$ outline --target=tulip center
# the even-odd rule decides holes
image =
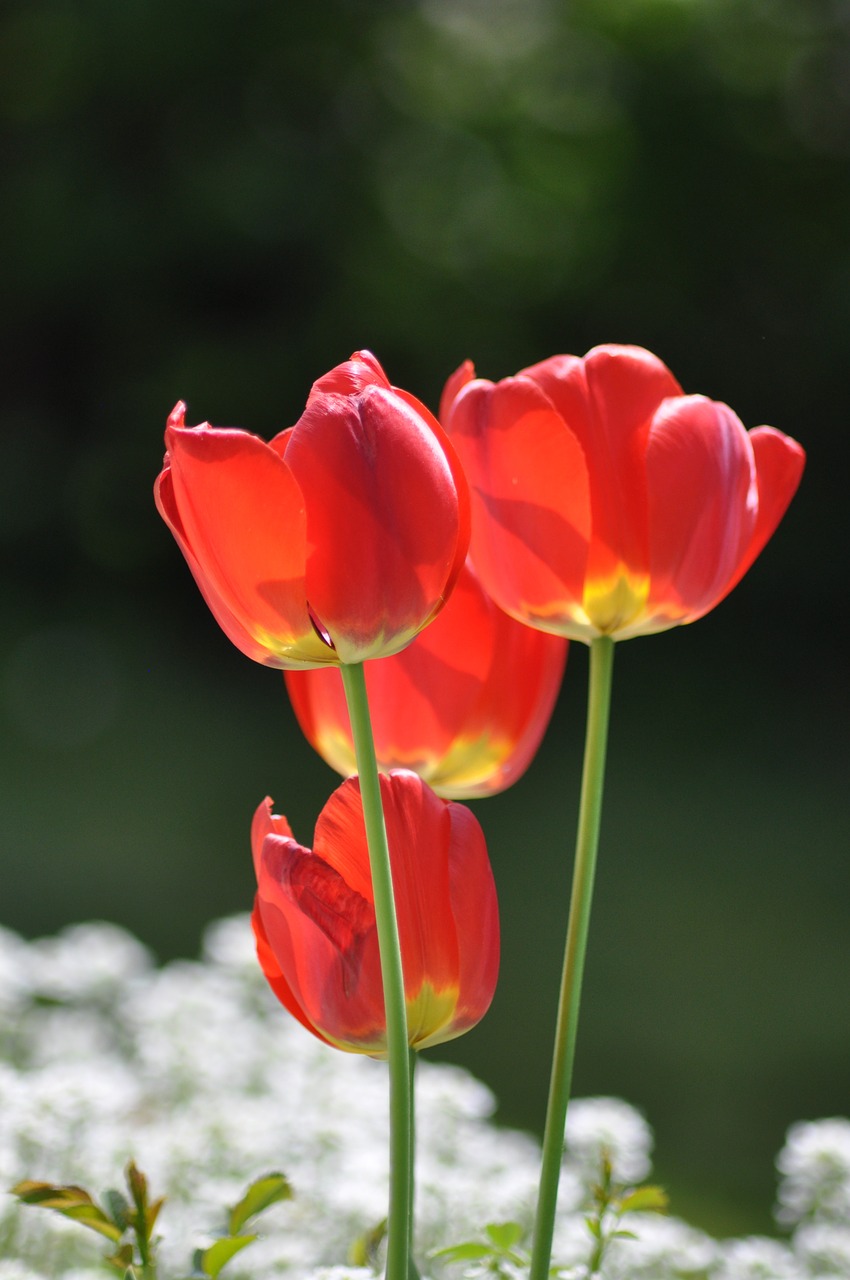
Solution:
[[[417,1050],[457,1037],[467,1028],[466,1024],[458,1025],[456,1019],[459,994],[457,987],[449,987],[438,991],[426,980],[414,997],[407,995],[406,1000],[409,1044]]]
[[[588,619],[598,634],[614,635],[628,626],[645,610],[649,594],[649,575],[632,573],[622,563],[614,573],[603,578],[590,578],[585,583],[583,606]]]

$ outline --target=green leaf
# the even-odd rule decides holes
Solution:
[[[371,1267],[376,1271],[378,1267],[378,1251],[387,1233],[387,1220],[385,1217],[369,1231],[361,1235],[352,1243],[348,1256],[348,1261],[351,1266]]]
[[[486,1234],[498,1249],[505,1251],[509,1250],[523,1238],[524,1230],[520,1223],[513,1222],[491,1223],[485,1227]]]
[[[246,1236],[232,1236],[218,1240],[201,1254],[201,1271],[214,1280],[225,1266],[236,1254],[256,1240],[256,1234]]]
[[[160,1211],[165,1201],[165,1197],[161,1197],[146,1206],[145,1218],[146,1238],[150,1241],[152,1232]]]
[[[621,1213],[641,1211],[665,1212],[669,1204],[669,1199],[666,1193],[661,1187],[653,1185],[647,1185],[638,1188],[623,1198],[618,1205]]]
[[[68,1218],[104,1236],[108,1239],[116,1243],[120,1241],[123,1233],[97,1205],[73,1205],[66,1208],[56,1210]]]
[[[124,1232],[129,1225],[131,1214],[131,1206],[121,1191],[111,1188],[104,1193],[103,1200],[111,1220]]]
[[[229,1232],[231,1236],[237,1235],[248,1220],[278,1202],[291,1199],[293,1195],[291,1185],[285,1175],[276,1171],[254,1181],[240,1201],[229,1210]]]
[[[140,1214],[144,1215],[147,1204],[148,1183],[145,1174],[136,1166],[135,1162],[131,1160],[126,1167],[125,1176],[131,1196]]]
[[[634,1240],[638,1239],[637,1233],[627,1230],[621,1229],[611,1233],[610,1239],[627,1239]]]
[[[122,1276],[132,1275],[133,1260],[133,1248],[131,1244],[127,1243],[120,1248],[117,1252],[106,1256],[105,1261],[116,1270],[120,1272]]]
[[[31,1180],[23,1180],[11,1188],[11,1194],[15,1195],[25,1203],[53,1208],[72,1201],[93,1204],[92,1196],[79,1186],[68,1184],[54,1184]]]
[[[54,1210],[67,1218],[103,1235],[117,1244],[120,1240],[123,1232],[93,1200],[88,1192],[76,1185],[58,1185],[26,1180],[17,1184],[12,1191],[23,1203]]]
[[[449,1262],[479,1260],[493,1256],[492,1246],[479,1242],[467,1242],[433,1251],[430,1256],[434,1258],[442,1258]]]
[[[587,1217],[585,1219],[585,1224],[592,1235],[597,1239],[599,1239],[601,1235],[601,1228],[599,1220],[595,1218]]]

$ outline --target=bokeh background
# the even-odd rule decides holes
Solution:
[[[607,800],[576,1075],[579,1093],[618,1093],[644,1108],[657,1132],[657,1168],[677,1211],[720,1233],[769,1229],[774,1157],[790,1121],[850,1110],[850,871],[847,805],[847,397],[850,320],[850,6],[846,0],[319,0],[7,0],[0,21],[2,375],[0,725],[0,922],[32,937],[93,916],[124,922],[163,957],[195,954],[205,922],[251,905],[248,818],[268,792],[306,843],[335,778],[299,737],[278,674],[248,662],[218,632],[151,500],[166,414],[183,397],[191,418],[270,434],[297,420],[312,380],[362,345],[375,349],[392,379],[435,406],[444,379],[465,356],[494,379],[560,350],[581,353],[598,341],[640,342],[665,358],[685,387],[731,403],[748,426],[768,421],[803,441],[811,459],[800,493],[774,540],[735,595],[699,624],[618,649]],[[578,788],[587,652],[575,645],[554,723],[537,762],[511,793],[476,806],[490,843],[503,908],[503,977],[492,1013],[476,1031],[440,1054],[468,1064],[496,1089],[505,1121],[541,1129]]]

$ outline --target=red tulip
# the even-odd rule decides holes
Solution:
[[[344,1050],[386,1057],[385,1012],[371,880],[359,780],[354,776],[337,788],[319,817],[312,851],[294,840],[285,818],[273,815],[269,798],[257,808],[252,827],[252,844],[258,887],[253,917],[259,963],[282,1004],[317,1037]],[[491,1003],[498,972],[499,930],[495,889],[481,826],[466,807],[439,799],[418,776],[405,770],[380,776],[398,920],[410,1046],[419,1049],[457,1037],[480,1020]]]
[[[381,769],[406,768],[414,770],[442,796],[459,798],[496,794],[518,779],[530,764],[549,722],[559,690],[567,655],[567,641],[520,624],[500,609],[484,591],[468,560],[448,602],[436,620],[400,653],[364,668],[377,756]],[[288,692],[303,732],[329,765],[345,776],[356,771],[354,748],[341,675],[337,669],[285,671]]]
[[[794,440],[767,426],[747,432],[731,408],[701,396],[685,396],[672,374],[657,357],[638,347],[610,345],[593,348],[585,357],[555,356],[497,384],[477,379],[469,362],[450,379],[443,397],[443,420],[467,470],[473,501],[472,556],[485,587],[505,610],[530,625],[588,642],[597,634],[623,639],[693,621],[712,609],[739,581],[773,533],[797,488],[804,464],[804,452]]]
[[[267,442],[240,430],[184,426],[185,406],[177,405],[166,428],[166,459],[155,489],[157,507],[174,534],[210,608],[229,638],[249,657],[275,667],[351,663],[399,651],[431,620],[448,596],[465,558],[470,531],[466,482],[450,443],[427,409],[407,393],[391,386],[374,356],[361,351],[316,382],[298,424]]]

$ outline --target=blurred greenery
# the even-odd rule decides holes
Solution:
[[[251,905],[248,817],[268,791],[305,842],[335,779],[300,739],[278,675],[246,661],[216,629],[151,501],[166,414],[183,397],[191,418],[271,433],[297,420],[312,380],[360,346],[374,348],[393,380],[435,405],[444,379],[465,356],[494,378],[558,351],[582,352],[599,341],[642,342],[668,362],[685,387],[731,403],[748,427],[767,420],[803,441],[811,461],[800,493],[776,537],[737,593],[697,626],[619,648],[607,801],[577,1066],[578,1091],[619,1093],[645,1109],[658,1134],[657,1169],[676,1211],[720,1232],[769,1229],[773,1160],[788,1122],[850,1109],[846,630],[846,393],[850,323],[850,4],[845,0],[334,0],[312,5],[212,0],[8,0],[0,16],[2,431],[0,541],[4,562],[0,658],[2,923],[32,936],[99,915],[125,923],[164,956],[195,953],[204,922]],[[506,1121],[541,1128],[580,763],[586,654],[576,645],[552,731],[531,771],[509,794],[476,805],[490,842],[503,910],[503,976],[492,1013],[475,1032],[440,1053],[468,1064],[495,1087]]]

